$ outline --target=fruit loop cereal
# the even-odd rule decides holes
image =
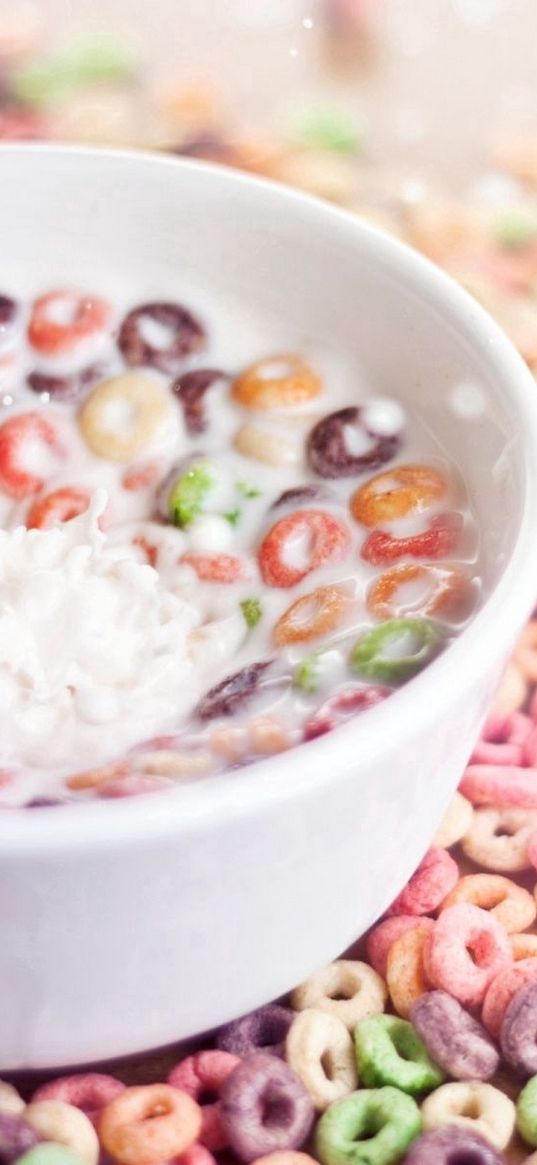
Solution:
[[[348,955],[314,974],[286,998],[226,1024],[201,1049],[188,1055],[169,1054],[169,1067],[159,1068],[161,1082],[133,1086],[124,1065],[117,1074],[93,1072],[58,1077],[21,1096],[13,1084],[0,1081],[0,1159],[18,1165],[96,1165],[98,1149],[105,1165],[239,1165],[485,1165],[537,1165],[537,935],[527,928],[535,926],[535,809],[494,803],[474,806],[459,791],[450,803],[436,840],[385,915]],[[487,722],[476,751],[491,744],[515,746],[528,728],[519,687],[519,704]],[[213,698],[233,704],[243,693],[244,678],[240,673]],[[530,770],[519,755],[500,767],[505,779]],[[148,767],[159,753],[176,763],[180,752],[169,738],[165,748],[144,754]],[[91,778],[109,785],[122,782],[111,766]],[[480,771],[498,772],[497,755],[479,764]],[[254,680],[264,673],[252,664]]]
[[[48,287],[30,296],[0,295],[0,356],[8,356],[0,405],[0,571],[11,605],[0,613],[0,768],[4,774],[0,810],[159,793],[307,742],[374,707],[436,658],[471,617],[480,597],[478,532],[457,466],[449,462],[421,418],[381,395],[328,346],[312,340],[293,350],[287,325],[274,323],[268,344],[263,323],[233,303],[234,324],[228,336],[208,298],[195,288],[180,297],[124,303],[107,287]],[[436,849],[415,884],[419,904],[401,908],[403,913],[424,913],[440,904],[455,882],[458,868],[446,851]],[[500,732],[521,766],[523,728],[534,722],[515,711]],[[43,606],[43,570],[47,570],[47,610]],[[49,626],[57,628],[53,654]]]

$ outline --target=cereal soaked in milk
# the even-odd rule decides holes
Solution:
[[[232,768],[319,736],[384,699],[437,655],[468,620],[479,598],[477,531],[460,476],[430,432],[396,400],[381,398],[352,361],[275,320],[260,320],[235,304],[212,303],[195,292],[177,302],[155,297],[122,304],[108,290],[57,288],[0,296],[0,798],[4,806],[46,804],[155,791]]]

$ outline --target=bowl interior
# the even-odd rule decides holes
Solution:
[[[300,337],[348,354],[356,364],[356,389],[365,377],[381,395],[395,395],[415,407],[462,470],[480,524],[485,586],[490,592],[516,541],[525,504],[524,427],[512,400],[500,361],[494,360],[495,337],[484,335],[468,297],[466,317],[445,280],[440,288],[431,269],[375,232],[313,201],[214,168],[146,157],[89,151],[25,148],[1,150],[0,171],[3,225],[3,281],[23,293],[56,283],[104,286],[124,297],[126,289],[191,299],[210,291],[211,301],[252,305],[257,315],[273,321],[296,342]],[[238,317],[235,348],[240,358],[246,350]]]
[[[381,395],[396,396],[417,410],[463,473],[480,527],[482,570],[488,602],[467,630],[435,664],[434,694],[427,674],[417,678],[389,702],[389,714],[402,740],[417,709],[421,719],[438,717],[462,666],[467,678],[498,666],[529,610],[533,595],[532,569],[537,567],[537,546],[532,532],[537,521],[537,401],[533,379],[501,332],[470,297],[415,253],[347,214],[272,184],[208,165],[116,151],[26,146],[0,149],[0,196],[4,229],[2,247],[4,290],[26,294],[64,283],[96,288],[110,294],[182,299],[201,311],[208,292],[213,312],[220,299],[225,303],[230,365],[248,358],[244,306],[270,321],[295,349],[302,341],[342,351],[355,360],[357,396],[365,378]],[[177,815],[227,812],[273,797],[277,783],[286,796],[289,766],[284,756],[259,763],[255,782],[245,773],[183,788]],[[176,828],[179,820],[154,800],[140,812],[136,802],[82,808],[84,839],[104,838],[101,825],[106,812],[112,832],[122,818],[125,838],[134,839],[133,822],[143,833],[154,819],[155,828]],[[338,729],[339,759],[350,756],[359,743],[363,759],[377,752],[388,712],[380,706],[361,721]],[[308,765],[295,775],[294,792],[326,780],[335,750],[331,736],[308,745]],[[20,813],[21,822],[10,821],[8,843],[16,845],[18,836],[54,844],[60,833],[70,845],[70,826]],[[259,354],[258,336],[253,337],[251,358]],[[237,324],[229,313],[230,303],[237,306]],[[69,818],[77,808],[54,817]]]

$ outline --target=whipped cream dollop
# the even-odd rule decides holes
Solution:
[[[86,514],[49,530],[0,530],[0,764],[77,771],[116,757],[144,739],[167,731],[192,709],[201,692],[204,676],[192,633],[201,617],[193,605],[165,588],[156,571],[109,545],[98,524],[107,502],[105,490],[97,491]]]

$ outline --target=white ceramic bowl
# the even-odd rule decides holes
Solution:
[[[122,272],[135,289],[153,287],[162,295],[191,282],[233,295],[290,321],[298,331],[332,339],[361,362],[380,393],[416,404],[461,465],[481,524],[487,599],[471,626],[429,669],[388,701],[330,735],[247,770],[193,785],[168,796],[0,817],[0,1069],[51,1067],[138,1052],[208,1029],[281,994],[343,949],[385,908],[420,859],[463,769],[504,660],[537,592],[537,390],[522,361],[494,324],[466,294],[414,253],[351,217],[312,199],[222,169],[149,156],[38,147],[8,147],[0,150],[0,202],[3,281],[13,273],[30,287],[60,280],[88,283],[107,269]]]

